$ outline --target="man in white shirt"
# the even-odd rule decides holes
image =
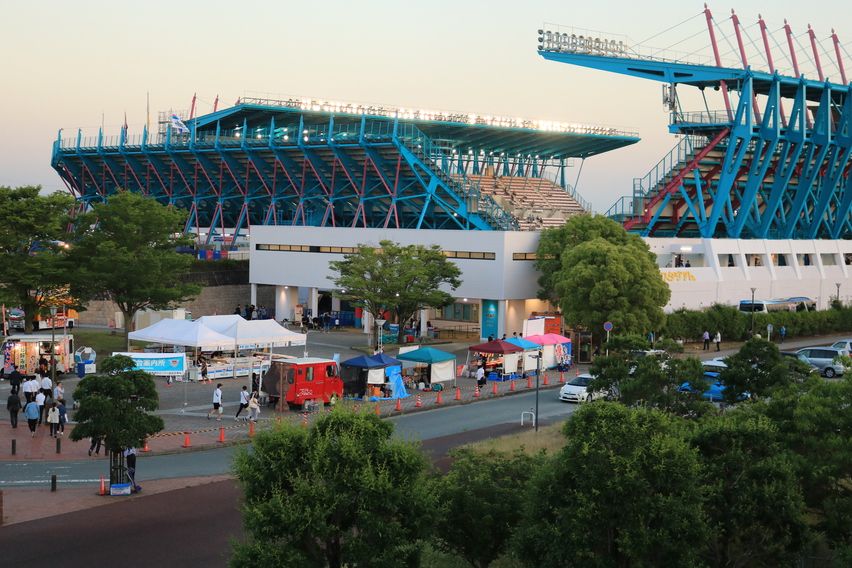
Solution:
[[[238,410],[234,418],[235,421],[239,419],[240,413],[249,406],[249,395],[247,386],[243,386],[240,395],[240,405]],[[248,420],[247,416],[244,420]]]
[[[40,387],[45,390],[45,394],[53,389],[52,380],[48,377],[50,376],[45,375],[41,380],[41,382]]]
[[[64,398],[65,390],[62,386],[62,382],[58,381],[56,386],[53,391],[53,398],[57,401]]]
[[[38,405],[39,409],[39,413],[38,424],[40,425],[42,424],[42,420],[44,413],[44,405],[46,397],[42,391],[38,391],[35,397],[35,401]]]
[[[34,376],[24,383],[23,387],[23,391],[25,395],[27,402],[31,402],[35,400],[35,396],[38,390],[38,382]]]
[[[207,416],[208,421],[214,413],[218,413],[217,420],[221,420],[223,410],[222,399],[222,392],[221,387],[224,386],[220,383],[218,383],[213,396],[213,409]]]
[[[484,367],[480,366],[477,370],[476,372],[476,376],[477,384],[481,387],[485,385],[486,384],[485,377],[485,371]]]

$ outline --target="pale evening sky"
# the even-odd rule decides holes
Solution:
[[[187,110],[196,92],[200,114],[210,113],[218,93],[222,110],[246,94],[262,93],[474,113],[606,125],[638,132],[642,139],[638,145],[586,160],[578,186],[579,193],[603,214],[619,197],[630,194],[634,177],[643,177],[677,142],[667,131],[668,116],[662,105],[660,84],[546,61],[537,52],[537,31],[545,22],[593,30],[598,38],[625,37],[662,49],[694,34],[694,38],[672,48],[688,52],[710,44],[700,2],[648,0],[644,2],[571,0],[486,1],[434,0],[430,2],[313,0],[169,1],[80,0],[76,2],[0,0],[0,70],[0,186],[42,185],[46,192],[66,189],[50,165],[52,143],[61,127],[64,136],[95,135],[103,120],[107,135],[118,135],[126,111],[130,134],[140,134],[146,121],[146,93],[150,93],[151,121],[155,124],[158,111]],[[761,12],[776,43],[787,47],[780,30],[786,17],[801,47],[797,46],[800,67],[810,56],[806,25],[811,24],[820,42],[822,64],[832,81],[840,82],[829,37],[832,26],[852,53],[852,5],[834,0],[737,0],[735,4],[709,2],[714,18],[730,39],[719,39],[728,60],[735,41],[729,15],[734,7],[752,42],[760,42],[756,15]],[[787,67],[784,51],[772,45],[776,67]],[[847,72],[852,78],[852,56],[843,52]],[[684,110],[703,110],[703,102],[697,99]],[[750,62],[757,67],[758,53],[751,48]],[[710,109],[722,109],[720,101],[710,101]]]

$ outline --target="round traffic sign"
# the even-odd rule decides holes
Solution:
[[[770,334],[774,329],[774,327],[771,323],[767,325],[767,330]]]
[[[610,322],[605,322],[605,324],[603,326],[604,330],[608,332],[612,330],[613,328],[613,324]]]

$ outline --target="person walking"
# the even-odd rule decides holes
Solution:
[[[49,395],[53,389],[53,385],[51,380],[49,376],[46,375],[41,379],[40,386],[44,391],[45,395]]]
[[[17,428],[18,420],[18,413],[21,409],[21,401],[19,395],[13,392],[7,399],[7,409],[10,413],[10,417],[11,427],[15,429]]]
[[[41,425],[43,421],[44,416],[43,414],[46,397],[43,391],[40,388],[35,396],[34,402],[36,402],[39,409],[38,424]]]
[[[784,342],[786,333],[786,326],[781,325],[780,332],[781,344],[785,343]]]
[[[102,437],[90,437],[91,444],[87,454],[91,457],[94,450],[95,455],[99,455],[99,452],[101,448],[102,442]]]
[[[53,390],[53,398],[57,401],[64,398],[65,390],[62,386],[62,382],[59,380]]]
[[[240,404],[237,412],[234,418],[235,421],[239,419],[241,412],[249,406],[249,394],[247,386],[243,386],[240,395]],[[247,421],[247,418],[243,419]]]
[[[213,409],[208,413],[207,418],[209,420],[213,414],[219,413],[218,414],[217,420],[221,420],[221,416],[223,411],[222,398],[222,383],[218,383],[213,396]]]
[[[34,379],[28,379],[23,381],[22,389],[26,403],[33,401],[35,397],[35,392],[32,390],[34,385],[37,384]]]
[[[137,453],[136,447],[127,447],[124,452],[125,461],[127,469],[132,470],[132,474],[135,480],[136,461]]]
[[[249,399],[248,405],[249,411],[248,422],[257,422],[259,417],[260,405],[258,399],[258,394],[255,390],[251,395]]]
[[[22,377],[16,366],[12,364],[12,370],[9,375],[9,379],[11,388],[11,393],[18,395],[19,393],[22,382]]]
[[[56,401],[58,402],[57,409],[59,412],[59,435],[64,435],[64,427],[67,421],[67,410],[64,398],[60,398]]]
[[[57,404],[54,402],[47,410],[45,419],[49,427],[49,435],[55,438],[58,437],[59,417],[59,412],[57,408]]]
[[[32,401],[26,404],[24,409],[24,413],[27,419],[29,428],[31,432],[31,437],[34,437],[40,414],[40,410],[38,405],[36,401]]]
[[[703,334],[703,339],[704,343],[703,350],[709,350],[710,348],[710,336],[709,331],[705,331]]]
[[[716,352],[720,351],[721,337],[721,335],[719,331],[717,331],[714,337],[714,342],[716,346]]]

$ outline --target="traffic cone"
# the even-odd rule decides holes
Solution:
[[[516,389],[515,385],[515,381],[513,378],[511,381],[510,391],[515,391]]]
[[[579,376],[580,374],[579,369],[576,369],[575,374],[575,376]]]
[[[479,386],[478,384],[475,388],[475,392],[473,396],[476,397],[480,397],[480,391]]]
[[[101,477],[99,495],[106,495],[106,491],[105,478],[103,474]]]
[[[218,442],[225,442],[225,436],[224,427],[222,426],[220,426],[220,433],[219,437]]]
[[[191,447],[190,440],[190,434],[187,430],[185,433],[185,442],[183,446],[184,447]]]
[[[149,452],[147,437],[144,442],[144,445],[142,450],[140,451],[145,452]]]
[[[380,410],[379,403],[376,403],[375,412],[376,415],[380,415],[381,414]]]
[[[456,391],[455,400],[461,400],[461,389],[458,387],[456,387]]]
[[[255,424],[253,420],[250,424],[250,429],[249,436],[252,437],[255,435]]]
[[[438,391],[437,395],[436,404],[442,404],[442,391]]]
[[[302,426],[304,427],[308,427],[308,415],[306,411],[304,414],[303,412],[303,417]]]
[[[549,378],[547,373],[544,373],[543,384],[545,386],[549,386]]]
[[[492,394],[498,394],[498,387],[496,382],[494,382],[493,385]]]
[[[532,388],[532,381],[531,376],[528,376],[527,380],[527,384],[526,388]]]
[[[416,407],[422,407],[422,395],[418,393]]]
[[[400,411],[402,410],[401,403],[401,399],[397,397],[397,401],[395,409],[396,411]]]
[[[560,377],[559,381],[560,383],[564,383],[565,382],[564,377],[564,372],[560,372]]]

